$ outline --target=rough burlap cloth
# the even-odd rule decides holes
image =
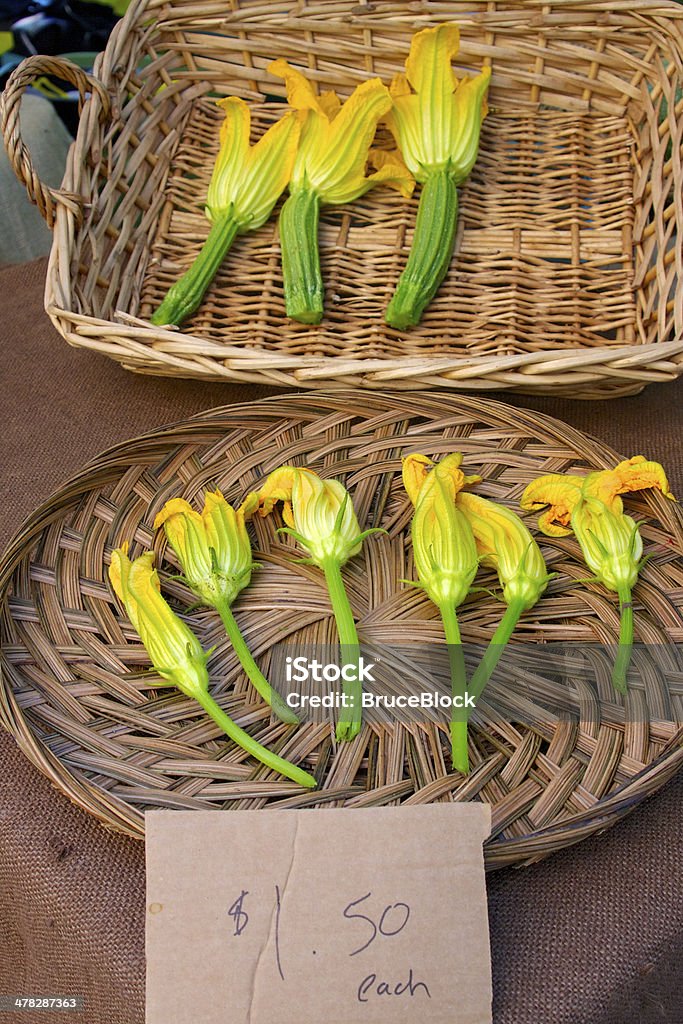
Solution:
[[[502,871],[488,878],[496,1024],[644,1024],[683,1021],[682,948],[683,924],[681,798],[681,777],[614,828],[529,868]],[[87,1006],[82,1014],[59,1013],[60,1024],[137,1024],[144,1020],[144,844],[111,834],[57,793],[20,753],[11,737],[0,732],[0,994],[83,994]],[[132,375],[103,357],[69,348],[50,325],[42,307],[45,261],[1,271],[2,339],[1,528],[3,548],[24,517],[68,477],[102,449],[153,428],[215,406],[259,398],[270,392],[265,388],[180,381]],[[644,453],[660,459],[669,470],[675,492],[683,494],[683,387],[672,383],[652,386],[639,396],[601,403],[495,396],[557,416],[602,439],[626,455]],[[0,1020],[27,1024],[32,1015],[6,1013]]]

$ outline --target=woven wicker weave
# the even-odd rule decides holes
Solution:
[[[678,4],[646,0],[630,5],[607,2],[494,2],[379,4],[354,1],[313,5],[240,0],[225,3],[134,0],[90,76],[58,59],[30,58],[14,73],[2,100],[2,125],[11,162],[55,232],[46,290],[46,310],[68,342],[104,353],[139,372],[317,388],[322,386],[503,388],[600,397],[631,393],[650,381],[673,379],[683,370],[682,234],[683,10]],[[285,318],[276,220],[238,241],[199,310],[182,331],[154,329],[146,320],[170,284],[188,267],[209,230],[202,207],[217,143],[219,114],[210,96],[237,93],[253,101],[256,127],[270,122],[283,107],[264,100],[281,96],[282,84],[264,71],[269,58],[284,57],[308,70],[314,81],[345,93],[370,74],[387,80],[403,64],[413,30],[451,18],[461,24],[463,69],[492,65],[491,112],[484,125],[479,160],[462,194],[457,253],[445,282],[420,327],[402,334],[383,325],[382,315],[407,256],[417,205],[379,188],[351,206],[324,210],[320,230],[327,313],[320,327],[303,327]],[[21,94],[37,74],[56,73],[91,92],[60,191],[41,184],[21,138],[18,116]]]
[[[210,662],[213,692],[222,706],[258,739],[317,773],[322,788],[306,793],[258,765],[225,738],[197,705],[147,672],[148,658],[110,591],[105,572],[111,549],[128,538],[134,555],[154,543],[163,569],[164,589],[182,610],[193,600],[182,584],[166,579],[173,570],[163,536],[150,527],[164,500],[179,494],[198,504],[206,487],[218,484],[233,503],[281,462],[292,460],[346,480],[362,524],[385,527],[344,570],[361,637],[388,643],[444,643],[438,614],[425,596],[399,580],[412,574],[408,528],[411,510],[400,480],[400,455],[417,449],[437,456],[455,449],[464,451],[467,467],[482,474],[481,493],[516,506],[524,484],[541,472],[609,466],[616,454],[558,421],[486,400],[335,393],[323,397],[268,400],[216,411],[117,447],[99,457],[41,507],[17,535],[0,569],[2,664],[1,716],[31,760],[72,800],[114,828],[140,837],[146,807],[227,808],[384,804],[479,799],[492,804],[493,833],[485,851],[489,868],[536,859],[608,826],[666,781],[683,762],[681,680],[653,673],[622,707],[607,679],[588,713],[516,724],[481,707],[479,723],[470,728],[472,775],[467,779],[449,769],[447,730],[433,725],[366,726],[354,744],[334,745],[329,724],[283,725],[274,721],[240,670],[213,611],[195,610],[190,618],[205,647],[219,645]],[[336,634],[324,585],[315,568],[292,563],[291,541],[277,534],[270,519],[256,522],[258,571],[234,609],[260,665],[269,672],[273,645],[284,639],[298,644],[332,642]],[[683,641],[683,522],[677,507],[650,493],[628,504],[640,520],[649,560],[635,589],[637,636],[650,644]],[[543,541],[549,567],[558,574],[535,609],[525,615],[516,639],[612,643],[618,632],[617,600],[598,585],[579,582],[586,573],[573,537]],[[486,593],[473,596],[460,612],[464,640],[485,643],[501,617],[501,603]]]

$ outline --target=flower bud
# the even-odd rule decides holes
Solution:
[[[421,583],[426,593],[437,606],[448,605],[458,607],[467,595],[477,570],[478,560],[474,536],[465,516],[455,505],[456,487],[453,476],[443,462],[436,465],[427,475],[418,494],[411,529],[415,566]]]
[[[256,512],[263,516],[269,514],[278,501],[283,501],[283,518],[289,531],[309,553],[311,561],[319,566],[331,561],[340,566],[360,551],[363,537],[353,507],[351,499],[345,487],[338,480],[323,480],[313,471],[303,468],[285,466],[271,473],[260,490],[249,495],[242,507],[247,518]]]
[[[157,673],[191,697],[208,692],[207,656],[193,632],[173,611],[161,595],[158,574],[153,567],[154,552],[147,552],[131,562],[127,554],[128,544],[113,551],[109,572],[109,577],[116,595],[123,604],[130,620],[141,640]]]
[[[601,500],[594,498],[584,498],[576,506],[572,514],[571,523],[586,562],[595,575],[608,589],[616,592],[631,590],[637,579],[639,566],[643,552],[643,544],[635,521],[626,514],[612,511]]]
[[[507,604],[520,603],[525,611],[535,605],[547,586],[548,576],[546,565],[538,545],[525,525],[515,513],[503,506],[474,494],[460,492],[457,496],[457,506],[465,515],[473,531],[480,561],[494,567],[503,588],[503,598]]]
[[[232,603],[239,592],[250,583],[252,564],[251,546],[247,532],[243,512],[230,506],[220,491],[207,493],[202,514],[197,513],[184,499],[175,498],[168,501],[155,519],[154,526],[158,528],[163,525],[167,539],[177,556],[188,585],[202,602],[214,607],[221,602]]]
[[[492,69],[484,67],[478,75],[457,78],[452,68],[452,62],[459,50],[459,31],[457,25],[446,23],[420,31],[413,36],[405,72],[396,74],[389,89],[394,102],[385,119],[409,169],[418,181],[423,182],[432,171],[447,167],[458,185],[465,180],[473,167],[477,154],[482,123],[488,111],[486,100]]]

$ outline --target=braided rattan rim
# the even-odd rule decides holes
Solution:
[[[198,610],[191,617],[206,646],[221,644],[211,663],[215,695],[244,727],[291,759],[307,758],[322,780],[321,791],[305,794],[249,764],[180,693],[153,689],[153,678],[142,671],[147,659],[106,585],[104,554],[125,539],[133,540],[133,554],[152,543],[154,514],[167,497],[181,493],[197,504],[205,487],[218,483],[233,502],[276,465],[290,459],[347,479],[362,522],[389,528],[344,570],[361,630],[395,642],[414,635],[439,641],[439,625],[427,600],[394,580],[412,572],[405,543],[410,511],[400,485],[400,456],[419,449],[437,455],[457,448],[484,478],[480,492],[515,505],[526,479],[542,471],[608,466],[619,457],[607,447],[552,418],[481,399],[335,392],[324,396],[271,399],[216,410],[119,445],[95,459],[38,509],[15,536],[0,566],[2,650],[1,717],[31,761],[74,802],[112,828],[141,837],[144,807],[366,806],[371,804],[479,799],[492,803],[494,831],[485,848],[488,868],[535,860],[611,825],[668,780],[683,762],[678,701],[659,678],[637,698],[657,710],[656,718],[630,728],[601,713],[594,723],[559,722],[551,735],[530,727],[495,726],[486,720],[474,733],[473,772],[468,779],[449,773],[435,728],[375,732],[367,726],[356,744],[333,749],[328,725],[304,725],[287,735],[287,727],[274,724],[233,663],[210,612]],[[258,559],[265,564],[235,608],[257,658],[267,670],[270,645],[295,629],[297,637],[323,642],[334,639],[326,595],[312,568],[294,565],[268,519],[257,526]],[[675,594],[683,578],[683,526],[678,509],[650,493],[635,504],[647,547],[653,553],[636,591],[638,632],[647,643],[683,639],[683,613]],[[577,583],[584,575],[573,538],[543,543],[549,565],[560,574],[522,628],[528,638],[562,639],[568,621],[579,639],[613,640],[618,625],[615,604],[598,586]],[[463,637],[484,642],[501,616],[499,603],[481,594],[461,611]],[[185,608],[190,599],[179,583],[167,583],[167,592]],[[164,563],[164,540],[155,541]]]
[[[683,82],[683,8],[667,0],[644,0],[631,8],[598,0],[410,4],[408,8],[335,0],[323,5],[236,0],[219,11],[215,4],[134,0],[96,63],[94,93],[86,103],[60,195],[44,188],[34,176],[15,121],[5,127],[5,140],[18,172],[56,227],[46,289],[46,311],[69,343],[99,352],[138,372],[303,388],[514,390],[599,398],[632,394],[650,382],[675,380],[683,370],[683,303],[681,249],[683,166],[680,158],[683,111],[677,97]],[[302,331],[284,317],[276,230],[272,223],[239,244],[193,322],[180,332],[151,328],[148,318],[164,290],[189,263],[206,232],[201,177],[211,160],[206,131],[211,91],[244,95],[261,115],[278,88],[265,69],[268,57],[297,61],[320,85],[347,93],[361,78],[378,73],[387,81],[402,64],[411,31],[453,17],[462,24],[464,66],[493,66],[491,130],[461,206],[462,240],[450,273],[421,328],[405,333],[386,330],[381,314],[406,256],[415,205],[400,208],[377,189],[352,209],[322,216],[323,250],[334,254],[324,272],[329,294],[322,326]],[[542,155],[541,164],[521,156],[510,179],[491,185],[513,150],[495,151],[495,139],[517,115],[521,119],[511,136]],[[6,108],[17,111],[22,68],[6,90]],[[555,138],[568,144],[552,159]],[[561,125],[541,127],[558,115]]]
[[[99,117],[103,122],[109,119],[111,112],[110,98],[105,88],[96,78],[65,58],[35,55],[25,59],[11,74],[6,87],[0,96],[0,123],[10,164],[20,182],[25,185],[30,200],[35,203],[50,228],[54,227],[56,203],[62,203],[79,221],[82,216],[82,208],[88,201],[87,197],[60,189],[51,188],[42,182],[33,164],[29,150],[22,138],[20,122],[20,103],[26,89],[41,75],[52,75],[69,82],[79,90],[81,108],[88,92],[97,94],[100,106]]]

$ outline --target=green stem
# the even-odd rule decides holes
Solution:
[[[299,719],[278,691],[274,689],[259,669],[242,635],[229,605],[225,602],[220,602],[216,606],[228,636],[243,668],[254,687],[261,696],[271,707],[280,720],[288,724],[299,724]]]
[[[447,272],[452,257],[455,241],[458,212],[458,197],[454,177],[448,169],[431,172],[422,186],[413,240],[408,260],[386,312],[385,319],[392,328],[403,329],[418,324],[426,308],[436,293]]]
[[[470,691],[475,701],[480,697],[496,667],[525,607],[523,601],[511,601],[506,610],[483,656],[473,675],[470,687]]]
[[[333,559],[321,564],[325,577],[339,635],[341,650],[341,666],[356,665],[356,676],[350,680],[343,679],[343,693],[346,706],[342,708],[336,730],[336,737],[338,741],[354,739],[360,731],[362,720],[362,687],[358,672],[360,649],[354,617],[344,585],[339,563]]]
[[[208,237],[195,261],[186,273],[172,286],[151,318],[151,323],[155,325],[179,325],[191,315],[199,307],[206,291],[239,230],[231,211],[218,217],[212,225]]]
[[[616,690],[623,694],[627,694],[627,674],[631,658],[634,630],[632,595],[629,587],[623,587],[618,590],[620,606],[620,630],[619,645],[612,673],[612,681]]]
[[[316,192],[305,189],[298,189],[290,194],[282,207],[279,222],[285,303],[288,316],[304,324],[319,324],[322,318],[324,292],[319,260],[318,233],[320,199]]]
[[[452,697],[464,699],[467,695],[466,671],[461,639],[455,606],[445,604],[440,608],[449,654]],[[452,758],[453,768],[464,774],[469,774],[469,766],[467,734],[467,717],[465,708],[459,709],[452,705],[450,727]]]
[[[220,728],[236,743],[243,749],[262,763],[298,784],[307,788],[315,788],[317,783],[313,776],[269,750],[255,740],[235,723],[220,707],[213,699],[208,692],[201,692],[193,695],[207,713]]]

